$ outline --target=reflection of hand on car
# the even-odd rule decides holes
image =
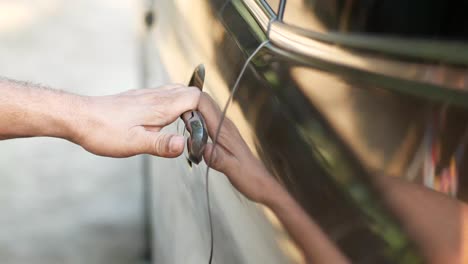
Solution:
[[[466,227],[468,224],[468,207],[465,203],[429,189],[418,184],[412,183],[400,178],[385,176],[376,176],[375,179],[383,195],[393,212],[397,215],[403,226],[411,237],[417,244],[425,257],[428,263],[449,263],[453,264],[460,263],[468,263],[468,238]]]
[[[266,205],[273,211],[302,250],[308,262],[321,263],[347,263],[346,259],[326,236],[319,227],[272,176],[263,165],[251,152],[232,121],[227,117],[223,123],[211,163],[211,167],[224,173],[235,187],[242,193],[252,200]],[[466,253],[467,239],[463,229],[468,223],[468,207],[463,203],[417,185],[406,182],[400,179],[388,177],[377,177],[378,182],[393,211],[397,214],[403,225],[421,248],[422,252],[430,263],[465,263],[468,258]],[[221,118],[221,111],[214,101],[206,94],[202,93],[198,109],[202,112],[206,120],[210,136],[214,137]],[[209,145],[205,151],[205,159],[208,164],[213,146]]]
[[[207,145],[204,155],[205,161],[213,168],[225,174],[236,189],[252,200],[263,204],[269,207],[283,224],[285,228],[301,249],[308,263],[348,263],[348,261],[328,238],[319,227],[303,210],[289,194],[270,174],[261,161],[255,157],[241,136],[237,128],[229,118],[224,118],[215,147],[211,144]],[[204,116],[211,139],[215,137],[222,115],[218,105],[205,93],[201,93],[198,109]],[[214,147],[213,156],[210,155]]]
[[[206,162],[211,167],[226,174],[233,185],[248,198],[256,202],[265,203],[266,199],[265,188],[269,180],[268,173],[261,163],[256,159],[241,136],[238,130],[234,124],[229,118],[225,118],[218,137],[216,146],[213,152],[213,144],[208,144],[205,149],[204,156]],[[217,105],[206,93],[202,93],[198,109],[203,115],[205,119],[210,137],[214,138],[221,120],[222,113]]]

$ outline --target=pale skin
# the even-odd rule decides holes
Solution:
[[[179,135],[168,134],[161,132],[162,128],[176,120],[180,114],[197,108],[200,94],[199,89],[176,84],[165,85],[157,89],[146,89],[132,90],[115,95],[90,97],[76,95],[40,87],[30,84],[4,80],[0,80],[0,139],[6,139],[22,137],[44,136],[62,138],[80,145],[89,152],[102,156],[115,157],[128,157],[140,154],[150,154],[163,157],[178,157],[184,149],[184,138]]]
[[[42,136],[62,138],[80,145],[89,152],[102,156],[115,157],[127,157],[139,154],[150,154],[162,157],[177,157],[183,152],[185,141],[183,136],[162,133],[161,129],[176,120],[182,113],[198,108],[206,118],[210,134],[213,135],[221,116],[221,112],[215,102],[207,95],[200,92],[198,88],[188,87],[176,84],[163,86],[156,89],[147,89],[133,90],[115,95],[93,97],[76,95],[35,86],[31,84],[6,80],[0,80],[0,139]],[[274,211],[295,240],[304,247],[312,250],[307,256],[308,260],[318,263],[325,263],[330,260],[334,263],[348,263],[315,223],[301,210],[299,206],[276,181],[272,179],[259,161],[255,159],[232,122],[228,119],[224,124],[220,138],[219,150],[215,152],[213,167],[227,175],[235,187],[253,201],[266,204]],[[205,150],[205,159],[209,159],[211,144]],[[238,173],[237,167],[250,169],[249,173],[245,171]]]
[[[183,151],[185,144],[184,136],[160,132],[163,128],[176,120],[184,112],[197,109],[202,113],[206,121],[210,136],[214,136],[221,117],[221,111],[215,102],[206,94],[200,92],[198,88],[175,84],[165,85],[156,89],[132,90],[114,95],[93,97],[76,95],[49,89],[26,83],[0,79],[0,140],[24,137],[44,136],[62,138],[82,146],[86,150],[97,155],[120,158],[143,154],[171,158],[179,156]],[[205,160],[212,160],[210,166],[226,175],[235,188],[253,201],[264,204],[272,210],[301,249],[308,263],[350,263],[314,221],[270,174],[260,161],[254,157],[232,121],[226,118],[223,123],[217,146],[211,158],[213,146],[208,144],[204,154]],[[376,182],[386,190],[385,196],[409,233],[417,243],[430,263],[466,263],[468,248],[465,237],[468,237],[468,210],[465,204],[417,186],[390,177],[378,177]]]

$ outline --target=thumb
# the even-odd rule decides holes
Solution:
[[[176,157],[181,155],[184,149],[185,142],[185,138],[182,136],[157,132],[157,133],[146,131],[143,144],[145,153],[161,157],[171,158]]]

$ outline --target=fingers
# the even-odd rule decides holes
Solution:
[[[195,87],[176,87],[178,88],[169,89],[162,91],[155,95],[155,99],[154,105],[156,110],[155,113],[160,113],[163,117],[164,124],[170,123],[177,119],[179,116],[188,111],[192,111],[196,109],[199,103],[201,91]]]
[[[183,152],[184,148],[185,138],[182,136],[170,134],[160,133],[156,133],[154,138],[150,142],[150,154],[155,155],[161,157],[177,157]]]
[[[188,111],[196,109],[198,105],[201,91],[197,88],[178,85],[167,85],[156,89],[142,89],[147,91],[140,94],[136,94],[139,100],[134,100],[134,104],[140,104],[140,109],[135,116],[140,116],[138,121],[140,125],[147,127],[161,127],[161,128],[175,121],[179,116]],[[150,128],[151,131],[155,129]]]
[[[208,166],[214,169],[223,173],[228,174],[231,168],[235,167],[236,160],[224,149],[218,145],[214,146],[214,145],[210,143],[206,145],[204,152],[204,159]]]
[[[204,118],[207,126],[208,132],[211,138],[215,136],[217,128],[221,120],[222,114],[221,110],[215,101],[207,94],[203,92],[202,92],[200,96],[198,107],[199,112],[200,111]]]
[[[210,137],[225,148],[229,153],[236,153],[245,145],[245,141],[242,138],[237,128],[231,120],[227,116],[222,120],[222,112],[215,101],[206,93],[202,93],[200,97],[200,101],[198,109],[202,114],[205,120]],[[221,127],[219,135],[216,134],[221,121],[222,121]],[[218,136],[218,138],[214,138]]]
[[[152,104],[163,109],[172,116],[179,116],[183,113],[190,110],[194,110],[198,107],[201,91],[196,87],[189,87],[179,84],[169,84],[156,88],[150,88],[144,89],[130,90],[124,93],[129,95],[138,96],[145,100],[149,100]]]
[[[150,154],[156,156],[170,158],[176,157],[181,155],[184,149],[185,143],[185,138],[182,136],[157,132],[158,133],[151,132],[141,128],[137,134],[134,142],[137,149],[138,154]]]
[[[178,87],[180,88],[176,88],[175,97],[173,101],[171,106],[170,106],[175,113],[179,116],[185,112],[197,109],[199,102],[201,94],[201,91],[196,87]]]

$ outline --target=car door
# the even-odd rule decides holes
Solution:
[[[355,263],[420,263],[424,259],[434,261],[437,250],[429,252],[420,237],[415,236],[416,225],[426,223],[425,218],[408,225],[408,217],[402,208],[410,208],[394,197],[411,182],[444,193],[449,197],[464,199],[466,187],[458,183],[464,182],[466,157],[462,154],[466,149],[467,114],[466,69],[466,44],[446,39],[448,32],[430,28],[431,24],[421,24],[411,32],[402,32],[395,28],[390,36],[387,31],[392,25],[380,25],[384,30],[376,32],[377,26],[372,23],[376,18],[372,10],[385,14],[381,6],[369,7],[363,1],[347,7],[346,1],[287,1],[284,20],[265,20],[257,17],[257,23],[264,28],[270,43],[255,56],[238,89],[230,115],[238,127],[248,127],[243,138],[251,138],[253,150],[303,207],[321,226],[347,256]],[[424,236],[435,242],[429,247],[442,248],[443,238],[425,229]],[[450,232],[460,234],[463,224],[455,213]],[[252,14],[266,13],[252,1],[242,1]],[[396,193],[387,186],[389,177],[402,185]],[[436,8],[420,11],[422,18],[429,18]],[[433,32],[436,41],[425,42],[428,32]],[[373,29],[366,31],[359,27],[361,21]],[[436,218],[437,212],[425,212],[429,218]],[[459,38],[461,33],[457,31],[452,36]],[[450,243],[459,241],[456,234]],[[357,34],[364,30],[368,35]]]
[[[204,63],[207,70],[205,88],[222,107],[226,105],[232,87],[248,57],[265,41],[269,41],[251,60],[243,76],[228,112],[252,151],[338,246],[349,259],[357,263],[419,263],[423,260],[419,251],[382,184],[381,177],[396,176],[428,186],[442,176],[430,172],[446,167],[454,153],[464,149],[463,137],[466,123],[466,94],[464,90],[465,55],[454,56],[452,48],[461,49],[452,43],[425,44],[418,41],[375,35],[342,34],[335,31],[346,30],[346,22],[336,23],[336,16],[345,21],[347,5],[321,1],[309,6],[306,1],[287,1],[284,21],[274,13],[280,9],[267,5],[275,1],[234,0],[230,1],[156,1],[157,23],[152,39],[165,68],[155,79],[167,74],[165,81],[186,82],[197,64]],[[154,256],[157,263],[203,263],[208,257],[211,242],[205,190],[204,165],[190,167],[183,156],[176,160],[155,159],[152,163],[153,189]],[[304,262],[300,250],[289,238],[275,217],[266,209],[247,201],[231,187],[224,177],[213,172],[209,175],[214,239],[214,261],[225,263],[265,263]],[[447,180],[443,192],[460,198],[464,195],[463,188],[453,193],[454,180]],[[436,162],[427,162],[428,154],[442,145],[443,152]],[[463,165],[457,174],[444,178],[462,181]],[[184,128],[176,124],[169,129],[181,132]],[[365,15],[356,11],[358,23]]]
[[[417,258],[408,238],[390,213],[373,187],[369,174],[313,101],[312,102],[303,90],[319,85],[316,80],[308,80],[305,87],[299,84],[294,72],[296,68],[315,72],[317,77],[326,73],[318,67],[319,61],[312,61],[288,52],[285,48],[280,48],[270,39],[271,43],[264,48],[253,58],[252,63],[242,78],[228,115],[234,122],[250,145],[252,149],[270,170],[287,188],[291,194],[338,245],[343,252],[354,262],[363,263],[383,263],[404,262],[401,260]],[[285,26],[280,22],[268,25],[270,19],[263,19],[260,15],[255,17],[260,31],[273,33],[277,26]],[[226,25],[232,36],[240,43],[245,28],[230,20]],[[252,1],[242,1],[242,5],[253,14],[262,14],[266,17],[268,13]],[[322,86],[338,86],[331,76],[330,82],[322,82]],[[327,70],[329,75],[341,75],[340,69]],[[286,34],[290,33],[289,29],[280,33]],[[229,19],[229,15],[225,14],[223,18]],[[310,73],[300,74],[308,77]],[[236,2],[232,1],[233,9]],[[323,88],[322,93],[329,88]]]
[[[190,165],[184,155],[176,159],[151,159],[150,164],[152,204],[153,263],[208,263],[210,253],[211,233],[206,191],[210,192],[210,208],[211,212],[214,250],[213,263],[294,263],[297,253],[288,249],[288,244],[276,242],[285,234],[277,229],[265,215],[265,210],[245,199],[232,187],[225,177],[214,171],[209,172],[209,190],[205,179],[206,164]],[[228,1],[182,0],[172,1],[154,1],[155,25],[149,36],[149,49],[147,55],[150,61],[148,76],[150,86],[167,82],[188,83],[193,71],[198,64],[203,63],[206,70],[204,91],[211,94],[222,108],[227,101],[230,89],[246,60],[246,50],[251,51],[265,38],[264,33],[258,30],[253,17],[239,1],[234,5]],[[232,36],[226,24],[230,23],[245,32],[240,36],[241,42]],[[177,122],[165,130],[182,134],[184,130],[183,123]]]

